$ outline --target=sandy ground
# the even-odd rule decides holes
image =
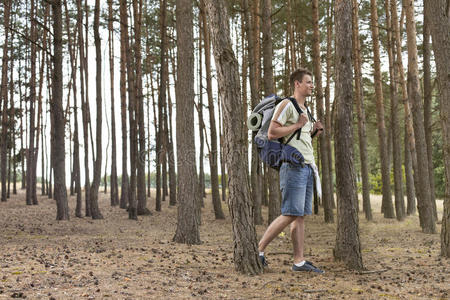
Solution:
[[[305,252],[308,258],[327,272],[323,275],[297,273],[290,271],[292,246],[288,234],[282,234],[272,242],[266,250],[269,266],[261,276],[242,275],[234,271],[231,226],[227,205],[223,203],[226,220],[215,220],[209,194],[202,212],[203,223],[200,229],[202,245],[190,246],[172,242],[176,226],[177,207],[168,207],[168,201],[163,202],[162,212],[154,212],[154,199],[149,200],[148,206],[153,212],[152,216],[140,217],[138,221],[129,220],[125,210],[109,206],[109,195],[101,194],[100,205],[104,220],[74,217],[75,198],[70,199],[71,221],[55,221],[56,206],[53,200],[40,196],[38,206],[26,206],[24,191],[20,191],[0,206],[0,299],[20,298],[35,299],[283,299],[450,299],[450,260],[439,257],[441,236],[420,233],[418,215],[408,217],[402,222],[383,218],[379,212],[380,196],[372,196],[374,221],[369,224],[360,213],[360,231],[364,266],[369,272],[361,273],[347,270],[343,264],[334,261],[332,251],[335,241],[336,224],[324,224],[322,215],[308,217],[306,224],[306,239]],[[260,238],[265,226],[257,226],[257,233]],[[440,213],[442,213],[442,201],[437,201]],[[267,217],[267,207],[262,211]]]

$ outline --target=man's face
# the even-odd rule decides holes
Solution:
[[[297,90],[301,93],[300,94],[306,97],[307,96],[311,96],[313,91],[314,87],[311,76],[307,74],[306,73],[303,77],[301,83],[300,81],[296,81],[295,85]]]

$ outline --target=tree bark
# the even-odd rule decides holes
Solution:
[[[2,118],[1,147],[1,159],[0,157],[1,165],[0,167],[1,171],[1,201],[3,202],[7,201],[7,188],[6,184],[7,174],[7,151],[8,117],[7,110],[8,104],[7,97],[8,75],[7,73],[8,69],[8,62],[9,58],[8,55],[9,51],[8,47],[9,39],[10,13],[11,9],[12,1],[6,0],[4,3],[4,35],[5,33],[2,55],[2,70],[1,87],[0,108],[3,103],[2,114]],[[22,179],[23,182],[23,176]]]
[[[95,3],[93,28],[94,30],[94,39],[96,54],[96,111],[97,109],[96,118],[96,154],[93,171],[93,180],[90,191],[91,210],[92,218],[95,219],[104,219],[99,209],[98,202],[98,193],[101,177],[102,149],[102,70],[101,42],[99,32],[100,5],[100,1],[96,0]]]
[[[110,196],[111,206],[115,206],[119,205],[118,179],[117,178],[117,156],[116,133],[115,108],[115,99],[114,92],[115,88],[114,71],[114,42],[113,13],[112,0],[108,0],[108,14],[109,18],[108,23],[108,41],[109,59],[110,81],[110,89],[111,111],[111,134],[112,142],[111,165],[111,177],[110,181],[111,187]]]
[[[211,137],[210,142],[211,151],[209,155],[210,172],[211,182],[212,200],[216,219],[225,219],[220,199],[218,169],[218,160],[217,137],[216,125],[214,107],[212,88],[211,76],[210,33],[209,27],[206,21],[206,16],[205,12],[202,16],[203,33],[205,45],[204,44],[205,52],[205,66],[207,86],[208,104],[210,127],[210,133]],[[202,9],[204,9],[205,5],[203,0],[201,0]]]
[[[443,131],[443,142],[444,140],[443,154],[445,165],[446,183],[441,232],[441,255],[450,259],[450,82],[448,79],[450,72],[450,63],[448,59],[448,53],[450,53],[450,8],[449,1],[441,0],[435,1],[425,1],[425,12],[428,16],[430,21],[430,29],[432,37],[432,44],[435,57],[437,73],[440,91],[440,110],[441,124]]]
[[[428,159],[426,150],[425,133],[423,119],[423,105],[420,90],[416,36],[416,28],[414,18],[414,0],[404,0],[403,4],[406,11],[406,24],[407,34],[408,56],[408,85],[409,97],[412,102],[412,107],[413,121],[417,159],[417,174],[415,184],[418,203],[419,217],[421,228],[424,233],[436,233],[436,228],[430,194],[430,184],[428,171]]]
[[[357,0],[353,0],[353,12],[352,16],[353,28],[353,37],[352,41],[353,49],[355,81],[355,93],[358,121],[359,145],[361,167],[363,206],[363,212],[364,210],[366,220],[370,221],[373,219],[370,200],[369,166],[368,165],[367,139],[366,130],[366,121],[364,105],[364,97],[362,85],[361,58],[361,51],[359,33],[359,19],[358,14],[359,12]]]
[[[174,238],[174,242],[190,244],[200,244],[200,240],[197,205],[199,204],[198,197],[202,196],[198,194],[195,158],[194,127],[194,83],[192,79],[194,76],[194,50],[193,27],[193,3],[188,0],[176,0],[177,62],[177,76],[180,80],[176,82],[176,115],[184,118],[177,118],[176,125],[177,154],[178,186],[178,192],[177,196],[179,203],[178,209],[177,228]]]
[[[390,84],[391,120],[391,126],[393,154],[394,185],[395,191],[395,207],[396,217],[398,221],[404,220],[405,208],[404,203],[402,171],[402,164],[401,155],[402,155],[400,139],[400,133],[398,113],[398,99],[397,76],[394,65],[395,55],[394,49],[395,47],[395,40],[393,39],[390,9],[390,1],[396,1],[394,0],[385,0],[387,36],[387,47],[389,64]]]
[[[257,244],[252,207],[250,199],[247,172],[242,167],[242,161],[246,158],[242,157],[244,140],[240,131],[242,119],[241,111],[234,108],[242,106],[240,90],[238,64],[231,46],[229,31],[228,13],[224,1],[206,0],[206,5],[211,28],[211,34],[218,77],[219,94],[222,99],[222,103],[225,131],[225,145],[233,145],[233,147],[226,146],[225,156],[229,174],[228,182],[229,190],[229,205],[233,228],[234,258],[235,268],[239,271],[246,274],[258,274],[262,272],[262,266],[258,259]]]
[[[338,209],[338,216],[336,240],[336,245],[334,249],[334,257],[338,260],[342,260],[351,269],[362,270],[363,266],[359,234],[358,213],[356,194],[355,172],[353,162],[353,134],[352,113],[353,101],[351,53],[352,45],[351,29],[352,23],[352,4],[351,0],[336,0],[335,7],[336,29],[336,89],[337,95],[336,99],[337,103],[336,125],[335,132],[336,170]]]
[[[65,145],[64,134],[65,124],[63,108],[62,104],[63,88],[62,57],[62,9],[61,0],[55,0],[52,4],[53,15],[54,43],[54,52],[53,61],[54,69],[53,73],[51,111],[53,131],[52,140],[52,148],[51,152],[54,172],[54,196],[57,206],[57,220],[69,220],[69,212],[65,178]]]
[[[122,169],[121,192],[119,208],[126,209],[129,203],[129,193],[128,160],[128,150],[127,143],[128,145],[127,124],[127,90],[126,67],[127,63],[126,40],[126,33],[128,29],[125,25],[127,21],[126,2],[122,3],[122,0],[120,3],[120,87],[121,109],[121,118],[122,140]]]
[[[312,5],[313,40],[313,57],[315,84],[315,90],[317,107],[318,117],[319,120],[324,120],[323,98],[322,75],[321,65],[320,46],[319,19],[319,0],[313,0]],[[320,157],[322,177],[322,198],[324,209],[324,219],[326,223],[334,223],[334,217],[331,203],[332,201],[332,194],[331,179],[329,176],[329,165],[328,158],[329,160],[328,152],[331,150],[327,148],[327,137],[329,134],[326,130],[319,136],[320,150]]]
[[[382,212],[385,218],[395,218],[390,187],[390,175],[388,159],[387,144],[384,111],[384,101],[383,97],[380,61],[379,34],[379,29],[377,7],[376,0],[371,0],[371,25],[372,39],[374,58],[374,72],[375,90],[377,102],[376,104],[377,110],[377,120],[378,130],[379,148],[381,165],[382,185],[382,192],[383,196],[382,203]]]
[[[428,15],[424,12],[423,29],[423,84],[424,92],[423,90],[424,104],[424,125],[426,146],[428,162],[428,168],[430,184],[430,196],[433,209],[433,214],[436,221],[438,218],[437,213],[435,191],[434,168],[432,156],[432,114],[431,110],[432,102],[432,90],[433,90],[431,82],[431,61],[430,33]]]

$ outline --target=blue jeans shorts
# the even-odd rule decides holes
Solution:
[[[289,163],[283,163],[280,169],[280,186],[282,197],[281,214],[288,216],[297,216],[312,215],[312,202],[313,190],[314,172],[311,167],[307,164],[303,167],[299,166],[295,166]]]

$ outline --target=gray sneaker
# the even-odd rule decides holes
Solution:
[[[303,264],[303,265],[299,267],[294,264],[292,267],[292,270],[295,271],[313,272],[319,273],[322,274],[326,272],[314,266],[311,262],[307,261]]]

